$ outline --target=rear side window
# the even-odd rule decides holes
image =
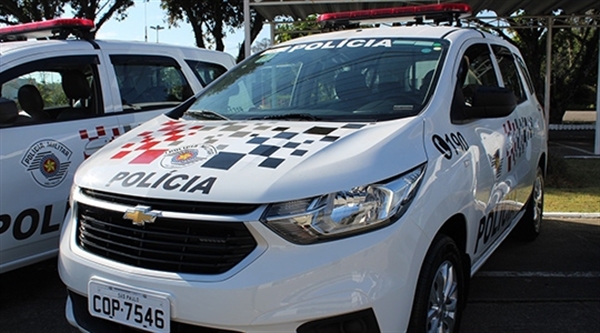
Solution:
[[[526,80],[527,85],[532,96],[535,92],[535,90],[533,82],[525,64],[522,59],[517,56],[514,57],[517,61],[517,63]]]
[[[171,105],[176,105],[193,95],[193,92],[182,71],[178,63],[173,59],[169,57],[156,56],[128,55],[112,55],[111,59],[116,75],[122,103],[124,110],[145,110],[161,108]]]
[[[201,83],[204,88],[210,83],[223,74],[228,70],[221,65],[217,64],[199,61],[193,60],[185,60],[187,64],[191,67],[194,73],[198,79]]]
[[[526,100],[526,96],[524,92],[523,85],[517,69],[513,54],[506,48],[498,45],[492,45],[497,60],[504,84],[504,87],[508,88],[514,92],[516,99],[518,103],[524,102]]]

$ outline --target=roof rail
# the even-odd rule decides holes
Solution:
[[[361,24],[396,23],[402,21],[411,21],[417,24],[423,24],[424,20],[432,21],[436,24],[447,22],[451,23],[456,22],[457,26],[460,26],[460,19],[471,16],[471,7],[463,3],[446,3],[442,4],[437,4],[417,6],[408,6],[365,10],[349,11],[334,13],[325,13],[318,16],[317,20],[327,28],[338,30],[339,28],[356,27]]]
[[[61,18],[43,21],[26,23],[12,26],[0,27],[0,41],[4,42],[9,41],[25,40],[29,38],[42,39],[66,39],[68,36],[73,35],[82,39],[91,40],[93,35],[92,33],[96,26],[92,20],[79,18],[71,18],[69,19]]]

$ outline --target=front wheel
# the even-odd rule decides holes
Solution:
[[[531,194],[526,205],[526,210],[523,216],[516,226],[515,231],[518,238],[527,241],[534,241],[540,233],[542,222],[544,195],[544,179],[542,169],[538,167],[536,176]]]
[[[459,331],[459,326],[466,295],[465,290],[465,278],[460,253],[455,243],[450,237],[443,235],[438,235],[434,240],[424,260],[417,285],[408,331],[412,333],[439,332],[453,333]]]

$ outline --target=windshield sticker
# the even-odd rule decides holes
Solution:
[[[29,147],[21,159],[21,163],[31,175],[36,182],[40,185],[47,188],[52,188],[57,186],[62,183],[68,173],[68,169],[71,163],[72,151],[65,145],[52,139],[45,139],[37,142]]]
[[[263,53],[260,57],[260,58],[256,60],[256,63],[264,63],[270,60],[275,57],[277,53]]]
[[[160,158],[160,165],[166,169],[178,169],[191,165],[207,169],[229,170],[235,166],[253,165],[258,168],[275,169],[293,159],[304,158],[338,140],[368,125],[356,123],[329,126],[317,126],[309,123],[291,126],[283,126],[277,122],[224,122],[217,125],[204,126],[194,122],[181,122],[172,120],[164,123],[155,131],[147,131],[139,134],[135,141],[124,144],[110,159],[119,160],[129,164],[150,164]]]
[[[291,53],[298,50],[306,50],[308,51],[322,49],[351,48],[355,48],[364,47],[371,48],[384,47],[388,48],[392,47],[392,43],[391,39],[349,39],[345,40],[340,40],[321,42],[316,42],[308,44],[297,44],[289,48],[287,52]]]

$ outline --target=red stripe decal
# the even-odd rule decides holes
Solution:
[[[130,153],[132,151],[121,151],[111,157],[111,159],[120,159],[124,157]]]
[[[132,164],[148,164],[150,163],[159,157],[165,152],[168,150],[147,150],[135,158],[129,163]]]

